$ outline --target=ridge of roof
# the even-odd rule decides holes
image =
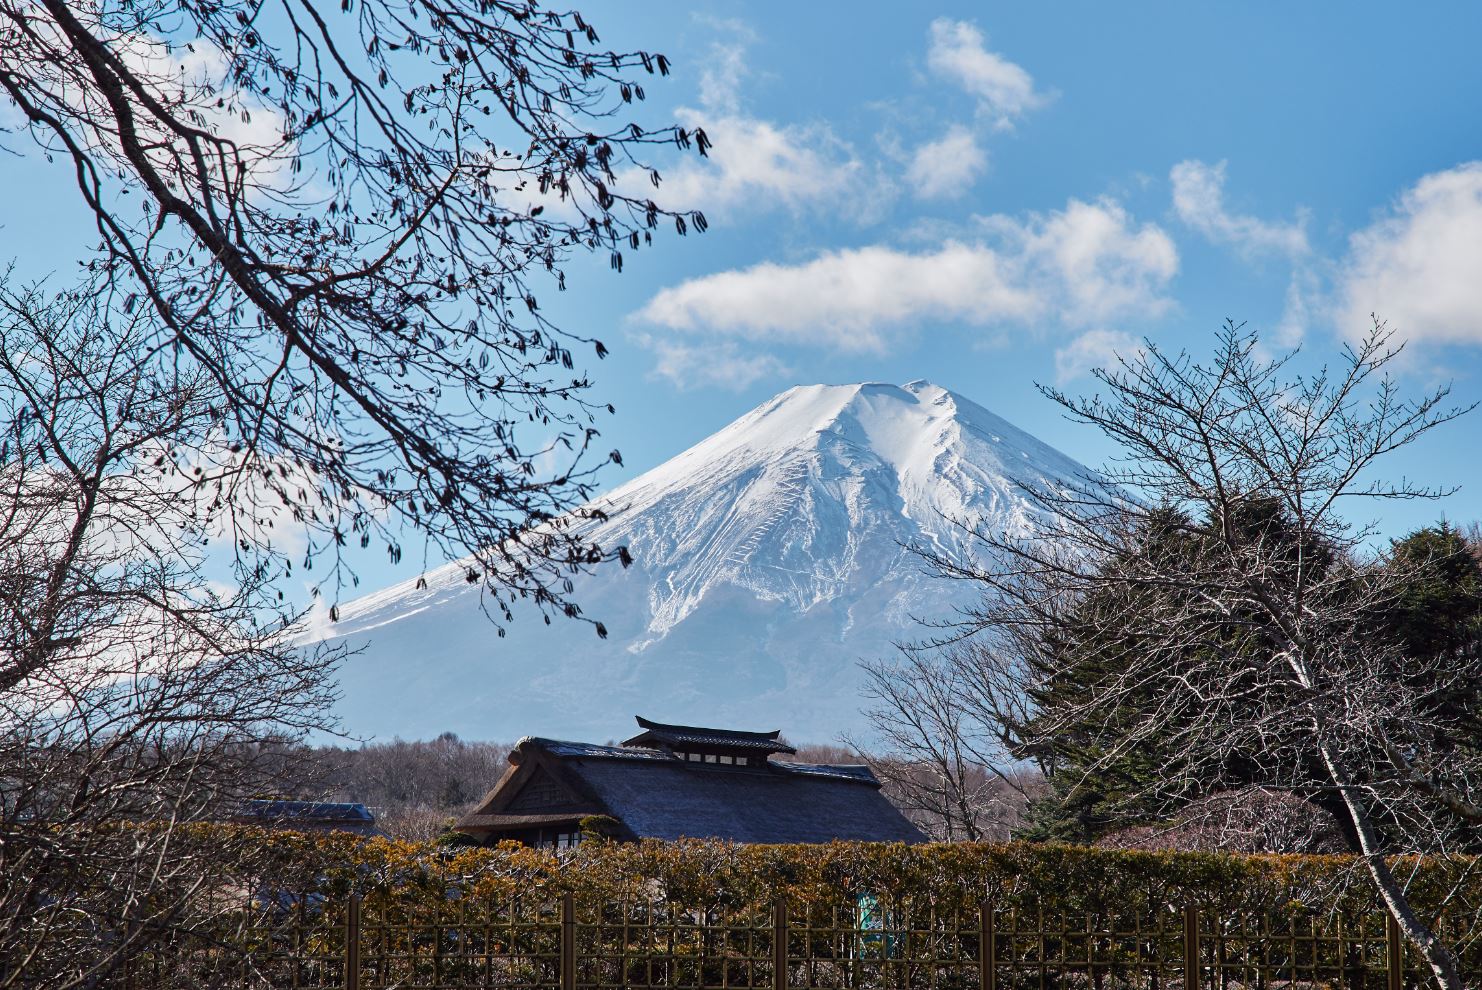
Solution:
[[[605,758],[672,763],[694,769],[712,768],[710,764],[695,764],[659,751],[528,736],[521,739],[515,748],[531,744],[554,756],[581,758]],[[790,773],[878,785],[879,781],[866,764],[820,764],[778,760],[769,760],[764,766]],[[725,768],[730,772],[736,772],[731,768]]]
[[[801,763],[788,761],[772,760],[770,765],[784,770],[788,772],[870,784],[879,786],[880,782],[867,765],[861,764],[846,764],[842,765]]]
[[[780,730],[762,732],[658,723],[640,716],[634,716],[643,731],[623,742],[624,747],[643,746],[650,743],[672,746],[695,746],[736,749],[770,753],[778,752],[795,753],[794,749],[779,740]]]
[[[357,802],[334,802],[288,799],[248,799],[242,803],[237,813],[238,817],[257,818],[313,819],[374,822],[374,816],[365,804]]]
[[[662,731],[687,734],[699,734],[750,739],[761,741],[776,741],[780,735],[780,730],[765,732],[716,728],[663,723],[650,720],[640,716],[634,716],[640,728],[655,731]]]
[[[528,743],[556,756],[609,758],[642,760],[669,760],[674,759],[667,754],[652,750],[644,750],[533,736],[526,736],[519,740],[514,748],[517,752]]]

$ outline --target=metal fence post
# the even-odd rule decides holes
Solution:
[[[994,924],[995,903],[991,898],[980,902],[979,985],[981,990],[996,990],[996,934]]]
[[[1388,990],[1403,990],[1403,937],[1394,916],[1386,912],[1386,970]]]
[[[774,904],[773,965],[774,969],[773,980],[774,990],[787,990],[788,984],[788,912],[785,898],[778,898]]]
[[[1195,990],[1200,984],[1199,912],[1195,906],[1189,906],[1184,909],[1184,982],[1185,990]]]
[[[345,990],[359,990],[360,984],[361,896],[357,893],[351,893],[346,906],[345,945]]]
[[[561,933],[559,971],[559,984],[562,990],[574,990],[576,983],[576,931],[574,895],[569,892],[563,896],[561,911]]]

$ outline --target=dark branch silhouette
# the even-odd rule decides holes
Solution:
[[[548,613],[580,614],[566,583],[571,572],[627,553],[585,540],[581,530],[596,468],[619,455],[602,448],[596,418],[611,408],[590,398],[577,349],[601,358],[606,348],[593,336],[556,326],[540,303],[546,290],[565,288],[564,264],[576,253],[605,252],[616,269],[662,227],[704,230],[702,214],[664,210],[652,199],[660,177],[636,156],[655,144],[707,150],[707,135],[670,126],[647,129],[630,115],[648,80],[670,69],[662,54],[608,52],[581,14],[493,0],[358,0],[333,7],[308,0],[48,3],[0,3],[0,85],[29,125],[10,147],[68,162],[99,234],[87,289],[151,328],[139,345],[163,361],[197,368],[215,391],[219,447],[208,460],[217,512],[229,517],[245,569],[293,566],[267,528],[265,501],[283,509],[311,536],[306,561],[327,555],[342,580],[342,547],[380,540],[395,561],[408,529],[449,559],[476,554],[471,580],[484,582],[501,623],[516,598],[530,598]]]

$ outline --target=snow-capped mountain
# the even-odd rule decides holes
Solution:
[[[916,617],[948,616],[973,590],[929,575],[902,545],[925,540],[957,552],[970,552],[952,520],[979,519],[992,527],[1032,528],[1037,511],[1017,483],[1056,484],[1087,476],[1085,468],[989,411],[945,389],[920,381],[902,385],[797,386],[768,401],[694,447],[598,500],[612,515],[593,530],[602,546],[627,543],[636,561],[631,568],[606,567],[579,582],[576,595],[585,613],[606,623],[610,638],[600,641],[588,624],[518,616],[505,639],[497,638],[462,565],[454,564],[343,605],[331,633],[364,650],[343,669],[341,714],[352,733],[423,739],[451,729],[466,738],[513,739],[528,734],[600,741],[626,729],[634,712],[680,723],[783,730],[793,740],[828,741],[862,725],[859,659],[888,655],[892,642],[919,636]]]

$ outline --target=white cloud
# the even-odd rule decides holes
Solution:
[[[712,145],[708,157],[686,156],[675,169],[662,171],[661,193],[665,207],[713,212],[758,211],[779,206],[795,212],[847,202],[857,205],[852,216],[867,221],[876,218],[889,191],[880,177],[860,159],[854,148],[823,124],[780,123],[756,117],[746,111],[740,90],[748,72],[747,45],[754,37],[744,25],[726,21],[722,26],[735,37],[731,42],[713,44],[700,80],[699,107],[680,107],[675,118],[688,129],[703,128]],[[648,173],[632,170],[619,176],[618,188],[632,195],[650,195]]]
[[[828,252],[799,265],[768,263],[693,279],[658,292],[636,315],[638,319],[674,330],[825,346],[853,351],[886,349],[891,333],[926,320],[955,321],[977,326],[1042,324],[1090,327],[1124,315],[1151,316],[1171,305],[1163,292],[1179,267],[1174,242],[1156,224],[1137,225],[1121,205],[1108,199],[1089,204],[1072,199],[1064,210],[1022,219],[996,216],[981,219],[981,240],[949,240],[932,249],[914,252],[882,245]]]
[[[1343,333],[1357,338],[1371,329],[1370,314],[1375,313],[1407,338],[1442,343],[1482,343],[1482,219],[1482,162],[1472,162],[1426,176],[1404,193],[1386,216],[1350,237],[1349,250],[1338,279],[1335,316]]]
[[[995,127],[1006,129],[1011,127],[1016,119],[1047,103],[1047,96],[1035,90],[1033,79],[1026,70],[998,54],[987,50],[985,36],[977,26],[969,22],[939,18],[930,25],[927,64],[932,71],[956,84],[977,99],[980,114],[990,119]]]
[[[1081,334],[1070,343],[1055,350],[1056,382],[1062,385],[1087,375],[1094,369],[1111,367],[1116,364],[1118,355],[1129,357],[1142,348],[1137,339],[1125,332],[1105,329],[1094,329]]]
[[[886,332],[923,319],[1027,319],[1036,311],[1037,301],[1033,294],[1019,287],[1003,271],[1003,260],[987,246],[950,242],[931,252],[909,253],[881,245],[826,253],[801,265],[787,265],[765,262],[746,269],[710,274],[661,291],[639,313],[641,319],[677,330],[703,330],[752,338],[825,345],[849,351],[884,350]]]
[[[1122,206],[1111,198],[1089,203],[1071,199],[1065,209],[1023,223],[1000,216],[987,218],[988,228],[999,231],[1007,243],[1029,263],[1031,281],[1052,306],[1061,321],[1073,326],[1099,324],[1123,315],[1149,316],[1164,312],[1172,303],[1162,293],[1178,270],[1178,254],[1171,237],[1157,225],[1149,223],[1139,227]]]
[[[798,212],[814,205],[835,203],[863,192],[872,183],[870,172],[850,147],[824,126],[783,125],[743,115],[712,117],[696,111],[681,111],[680,120],[687,126],[703,126],[713,145],[708,159],[690,160],[663,175],[661,190],[667,207],[718,212],[762,209],[779,206]],[[633,188],[634,180],[625,178],[620,188]]]
[[[987,167],[987,154],[979,145],[972,131],[960,125],[953,125],[941,139],[924,144],[915,151],[905,176],[919,199],[955,198],[965,193],[975,180]]]
[[[791,373],[791,369],[775,355],[744,352],[735,341],[725,340],[696,343],[660,338],[645,334],[638,336],[637,342],[655,353],[657,359],[653,372],[655,376],[665,378],[682,391],[702,387],[718,387],[739,391],[760,380],[780,377]]]
[[[1242,252],[1253,253],[1271,252],[1295,256],[1305,255],[1308,249],[1304,218],[1300,217],[1292,223],[1272,223],[1248,216],[1231,214],[1227,211],[1224,200],[1226,161],[1212,165],[1196,160],[1186,160],[1175,165],[1170,173],[1175,211],[1181,220],[1214,242],[1233,245]]]
[[[756,40],[756,33],[741,20],[730,19],[712,23],[712,26],[731,37],[731,42],[716,42],[711,45],[701,73],[699,94],[701,106],[718,113],[736,115],[741,112],[740,87],[748,71],[746,56],[748,46]]]
[[[1293,272],[1288,284],[1283,311],[1275,330],[1274,342],[1278,347],[1289,348],[1300,343],[1313,319],[1314,301],[1320,298],[1321,288],[1317,275],[1309,269],[1301,268]]]

